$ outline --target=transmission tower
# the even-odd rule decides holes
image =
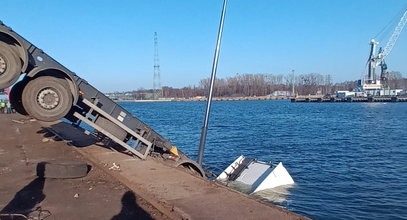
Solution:
[[[161,97],[162,97],[162,93],[160,71],[159,59],[158,48],[158,41],[157,32],[155,32],[154,35],[154,68],[153,87],[153,98],[156,100]]]

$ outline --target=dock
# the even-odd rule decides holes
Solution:
[[[297,98],[293,98],[292,97],[291,102],[295,103],[298,102],[319,102],[317,103],[326,102],[407,102],[407,97],[356,97],[338,98],[334,98],[310,97],[299,97]]]
[[[120,217],[133,217],[131,219],[309,219],[300,215],[234,190],[210,180],[200,177],[163,163],[160,158],[149,156],[145,161],[123,153],[112,150],[75,127],[63,122],[45,123],[33,120],[17,114],[0,114],[0,131],[2,135],[2,143],[0,143],[0,179],[0,209],[3,214],[9,211],[16,213],[23,211],[27,213],[39,208],[50,212],[55,219],[129,219]],[[92,168],[86,177],[74,180],[66,179],[38,179],[35,174],[35,166],[38,162],[69,157],[80,159],[87,162]],[[21,200],[23,195],[32,195],[37,196],[35,200],[30,201],[29,209],[22,210],[6,208]],[[132,201],[125,203],[124,199],[129,195],[136,199],[136,204]]]

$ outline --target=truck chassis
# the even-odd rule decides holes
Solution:
[[[42,121],[55,121],[64,118],[79,126],[82,121],[93,128],[102,138],[111,140],[141,159],[145,159],[153,152],[163,155],[169,152],[174,147],[171,142],[160,135],[148,126],[80,77],[11,29],[0,21],[0,89],[13,86],[10,93],[10,102],[19,113],[30,116]],[[182,166],[194,171],[204,177],[205,173],[201,166],[178,150],[178,162],[175,166]],[[19,81],[20,75],[24,75],[23,79]]]

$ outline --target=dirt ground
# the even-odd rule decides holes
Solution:
[[[260,219],[308,219],[274,205],[257,200],[249,196],[190,173],[158,158],[149,157],[144,161],[125,154],[111,150],[96,142],[95,139],[69,124],[61,122],[51,123],[38,122],[17,114],[6,115],[0,113],[0,220],[9,219],[4,215],[11,214],[20,214],[31,217],[30,219],[178,219],[231,219],[235,220]],[[75,179],[41,179],[36,176],[36,164],[52,159],[72,159],[86,161],[92,168],[86,177]]]
[[[24,219],[23,215],[33,219],[110,219],[114,220],[123,219],[169,219],[167,217],[120,182],[94,165],[71,147],[67,146],[65,142],[55,137],[46,137],[46,131],[36,122],[17,114],[0,114],[0,219]],[[86,177],[75,179],[48,179],[38,178],[36,174],[36,167],[38,163],[54,159],[68,159],[86,161],[92,168]]]

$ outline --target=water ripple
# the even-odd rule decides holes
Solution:
[[[216,167],[225,168],[241,154],[261,160],[276,162],[282,161],[296,182],[295,186],[279,193],[269,191],[262,195],[263,199],[314,219],[407,219],[407,131],[404,124],[407,111],[407,103],[291,103],[287,101],[238,101],[234,102],[214,102],[210,121],[204,162]],[[205,106],[204,102],[177,102],[173,103],[120,103],[126,108],[193,158],[197,156],[200,134]]]

